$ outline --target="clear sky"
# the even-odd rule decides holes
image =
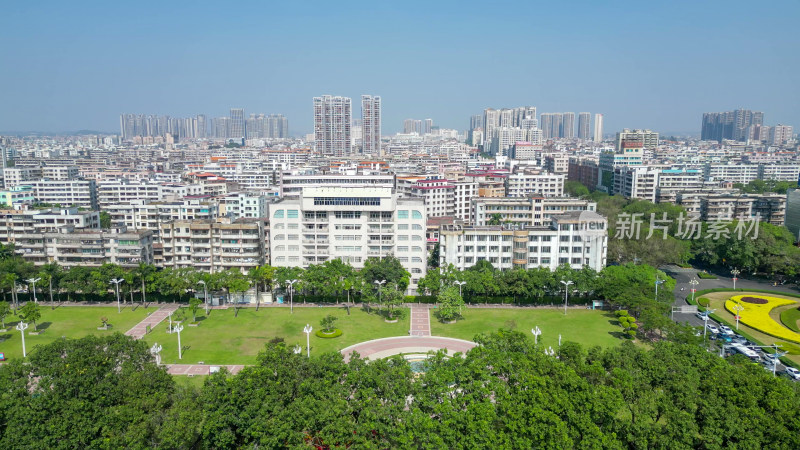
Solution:
[[[584,111],[604,113],[607,134],[623,127],[649,128],[664,132],[699,131],[702,112],[746,108],[764,111],[767,124],[785,123],[800,128],[800,2],[796,0],[776,0],[764,3],[734,0],[653,1],[378,1],[158,1],[38,1],[8,0],[0,10],[0,131],[62,131],[88,129],[119,132],[119,113],[167,114],[172,116],[227,115],[229,107],[244,107],[246,113],[285,113],[293,133],[312,132],[312,96],[327,94],[353,97],[355,117],[360,116],[360,94],[382,95],[384,134],[400,130],[403,118],[432,118],[440,127],[466,129],[470,116],[488,107],[538,106],[538,112]]]

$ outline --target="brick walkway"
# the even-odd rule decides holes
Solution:
[[[431,336],[430,321],[430,309],[428,304],[412,304],[410,308],[411,314],[411,327],[409,333],[410,336],[419,337],[427,337]]]
[[[477,345],[476,343],[459,339],[439,337],[398,337],[378,339],[364,342],[345,348],[341,352],[344,356],[345,362],[348,362],[352,353],[357,352],[363,359],[379,359],[399,354],[418,353],[426,353],[430,351],[446,350],[451,355],[457,352],[464,353]]]
[[[168,317],[170,313],[178,309],[179,305],[175,304],[170,304],[160,308],[149,315],[143,320],[125,333],[125,335],[133,337],[135,339],[141,339],[146,334],[148,325],[153,328]]]
[[[170,375],[186,375],[190,376],[199,375],[209,375],[212,368],[226,368],[231,374],[236,374],[242,370],[245,366],[243,365],[212,365],[190,364],[166,364],[165,366]]]

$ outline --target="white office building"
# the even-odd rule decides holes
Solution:
[[[425,234],[426,220],[424,200],[413,198],[400,198],[387,187],[316,187],[303,189],[301,197],[281,200],[269,206],[270,228],[270,247],[271,265],[278,267],[305,267],[337,258],[351,264],[356,268],[362,268],[369,257],[381,258],[390,255],[396,256],[411,275],[410,292],[414,293],[419,279],[425,275],[427,260]]]

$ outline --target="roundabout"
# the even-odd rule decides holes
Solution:
[[[341,350],[345,362],[349,362],[353,353],[358,353],[363,359],[380,359],[400,354],[426,354],[431,351],[435,352],[441,350],[446,351],[449,356],[459,353],[464,353],[475,347],[476,343],[460,339],[430,336],[423,337],[413,336],[403,336],[378,339],[367,341],[350,346]]]

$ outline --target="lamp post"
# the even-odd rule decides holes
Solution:
[[[664,280],[660,280],[657,276],[656,278],[655,283],[655,301],[658,301],[658,286],[663,283],[664,283]]]
[[[538,326],[535,327],[531,329],[531,331],[534,336],[535,340],[535,345],[538,345],[538,338],[542,333]]]
[[[704,341],[706,338],[707,332],[708,326],[707,328],[707,323],[710,317],[709,317],[711,313],[715,312],[715,309],[707,309],[703,317],[704,325],[704,331],[703,335]]]
[[[468,284],[464,281],[456,281],[453,283],[459,286],[459,296],[462,296],[462,286],[466,284]]]
[[[567,314],[568,294],[569,286],[573,284],[573,281],[569,281],[561,280],[561,285],[562,283],[565,287],[565,297],[564,312],[565,316]]]
[[[545,350],[545,354],[549,356],[554,356],[555,354],[554,348],[553,350],[551,345],[548,349]]]
[[[694,304],[695,297],[696,287],[699,283],[699,281],[697,278],[693,278],[689,283],[692,287],[691,289],[692,297],[692,301]]]
[[[172,315],[174,311],[170,311],[168,314],[169,324],[169,328],[168,333],[172,333],[173,332],[172,319]]]
[[[150,349],[150,353],[155,357],[155,359],[157,366],[161,364],[161,359],[160,352],[162,351],[163,347],[156,342],[153,345]]]
[[[560,347],[561,346],[562,336],[563,335],[559,334],[558,346]]]
[[[183,325],[179,324],[174,328],[175,333],[176,332],[177,332],[178,338],[178,343],[179,359],[182,359],[181,335],[180,334],[183,329]]]
[[[381,289],[382,285],[386,283],[386,280],[380,280],[382,281],[374,280],[374,282],[376,285],[379,296],[379,305],[381,302]]]
[[[731,269],[731,274],[733,275],[732,279],[733,283],[733,289],[735,292],[736,286],[736,281],[738,280],[738,276],[741,272],[739,269],[735,268],[732,271]]]
[[[198,283],[203,285],[204,287],[204,294],[205,312],[207,316],[209,313],[209,308],[207,290],[207,283],[203,280],[199,280]]]
[[[294,314],[293,313],[293,285],[299,281],[295,278],[294,280],[290,280],[286,281],[290,295],[290,313]]]
[[[27,282],[28,283],[32,285],[33,297],[35,303],[38,303],[36,296],[36,291],[35,286],[36,282],[40,281],[42,279],[40,278],[30,278],[26,280]]]
[[[302,347],[299,345],[295,345],[294,350],[293,348],[293,353],[296,354],[301,354],[302,350]]]
[[[24,322],[20,321],[16,326],[15,328],[21,332],[22,346],[23,353],[23,357],[26,357],[26,350],[24,334],[24,330],[28,328],[28,324]]]
[[[735,320],[736,318],[736,327],[737,331],[739,330],[739,326],[740,314],[744,309],[743,305],[736,303],[732,308],[736,313]]]
[[[115,290],[117,299],[118,307],[118,313],[121,313],[120,301],[119,288],[119,284],[125,281],[122,277],[118,279],[111,279],[110,282],[111,284],[115,284]]]
[[[308,324],[304,327],[303,331],[306,333],[307,337],[307,357],[310,358],[310,334],[312,331],[312,325]]]

